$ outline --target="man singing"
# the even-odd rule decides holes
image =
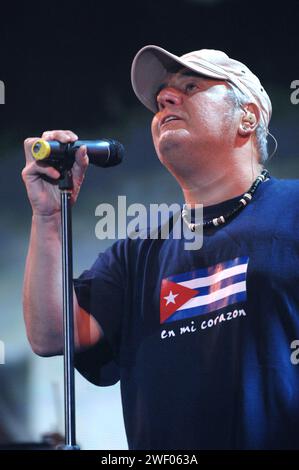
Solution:
[[[129,449],[298,449],[299,399],[299,367],[293,345],[299,337],[299,208],[299,184],[295,181],[283,181],[272,178],[263,166],[267,158],[267,141],[271,102],[259,79],[242,63],[230,58],[224,52],[204,49],[178,57],[156,46],[147,46],[137,53],[132,66],[132,82],[135,93],[142,103],[153,112],[152,135],[158,157],[181,186],[186,204],[177,222],[195,234],[203,229],[203,246],[197,250],[185,250],[184,238],[119,240],[99,256],[91,268],[74,281],[76,367],[91,382],[102,386],[114,384],[120,379],[125,424]],[[31,156],[31,147],[36,138],[25,140],[26,165],[23,174],[33,212],[31,237],[26,267],[24,291],[24,311],[28,337],[33,350],[42,357],[63,354],[63,338],[61,275],[60,204],[56,181],[60,175],[54,168],[37,163]],[[73,172],[74,185],[73,202],[77,198],[88,163],[85,147],[77,151]],[[43,139],[71,143],[79,138],[71,131],[46,131]],[[202,224],[194,219],[194,204],[204,204]]]

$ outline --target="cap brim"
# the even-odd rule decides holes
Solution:
[[[165,79],[168,72],[176,65],[181,65],[190,69],[197,73],[211,78],[227,80],[228,76],[211,70],[207,70],[207,66],[204,62],[200,65],[199,61],[193,65],[191,60],[187,61],[157,46],[149,45],[141,49],[136,55],[133,61],[131,71],[131,79],[134,92],[142,103],[153,112],[157,112],[156,95],[159,88]]]

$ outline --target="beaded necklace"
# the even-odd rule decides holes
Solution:
[[[224,224],[228,222],[233,218],[238,215],[241,210],[251,201],[254,194],[258,186],[269,178],[269,172],[265,168],[261,173],[256,179],[251,186],[247,192],[243,194],[239,200],[234,208],[225,214],[215,218],[205,221],[201,223],[196,223],[188,222],[187,218],[188,212],[187,204],[184,204],[181,214],[182,214],[182,218],[192,232],[195,232],[196,228],[202,225],[203,229],[207,228],[216,227]]]

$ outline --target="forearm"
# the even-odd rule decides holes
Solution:
[[[61,354],[63,350],[63,321],[61,248],[60,223],[60,212],[52,216],[33,216],[30,240],[25,272],[23,302],[25,323],[29,341],[34,352],[43,356],[48,356]],[[103,334],[99,325],[91,315],[79,307],[75,293],[74,294],[74,336],[76,349],[90,346],[96,343]]]
[[[24,303],[24,315],[28,338],[33,349],[38,354],[45,355],[58,354],[62,352],[63,334],[62,301],[61,258],[60,214],[58,212],[51,216],[44,216],[34,215],[32,218],[32,224],[30,241],[25,271],[23,305]]]

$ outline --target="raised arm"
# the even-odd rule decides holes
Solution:
[[[22,176],[25,184],[32,209],[32,223],[30,240],[25,271],[23,300],[24,316],[28,339],[34,352],[42,356],[49,356],[61,354],[63,350],[62,286],[61,271],[61,247],[60,196],[57,181],[59,177],[59,171],[40,162],[35,161],[31,154],[31,146],[37,138],[27,138],[24,143],[26,165],[22,172]],[[77,349],[95,344],[102,337],[102,330],[96,320],[79,306],[74,292],[75,345]],[[72,194],[72,202],[76,202],[88,163],[88,158],[85,147],[80,147],[76,154],[76,160],[73,167],[73,176],[74,188]],[[78,137],[71,131],[48,131],[43,133],[42,138],[48,140],[57,140],[64,143],[76,141]]]

